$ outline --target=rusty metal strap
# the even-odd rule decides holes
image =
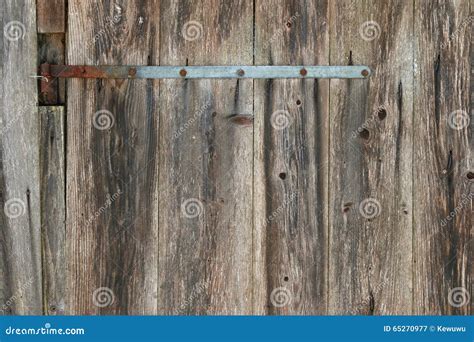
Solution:
[[[131,79],[135,78],[148,79],[177,79],[182,78],[186,79],[205,78],[218,79],[241,78],[261,79],[296,78],[340,78],[344,79],[353,78],[366,78],[371,74],[370,69],[366,66],[81,66],[41,64],[40,71],[41,76],[48,78],[95,78],[118,79]]]

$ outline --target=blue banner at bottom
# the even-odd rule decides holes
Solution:
[[[304,341],[349,341],[353,342],[384,341],[459,341],[474,342],[474,316],[378,316],[374,317],[360,316],[185,316],[9,316],[2,316],[0,320],[0,341],[34,341],[38,340],[97,341],[221,341],[249,342],[254,341],[289,341],[293,342]]]

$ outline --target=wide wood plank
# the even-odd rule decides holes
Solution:
[[[472,62],[474,58],[472,43],[473,1],[447,1],[433,2],[417,0],[415,8],[415,55],[416,59],[415,88],[415,114],[414,126],[416,141],[414,149],[414,240],[416,244],[414,251],[414,313],[439,315],[462,314],[473,315],[474,269],[473,200],[474,196],[473,171],[474,166],[473,111],[472,93],[473,75]]]
[[[41,180],[41,210],[42,244],[43,301],[45,314],[51,315],[64,314],[66,295],[66,252],[65,248],[66,238],[65,221],[66,217],[65,204],[65,160],[64,107],[39,107],[39,115],[41,130],[40,136]]]
[[[35,0],[7,0],[1,2],[0,21],[3,32],[1,40],[2,51],[0,55],[2,80],[1,84],[0,133],[0,260],[0,314],[42,314],[42,308],[40,226],[39,149],[39,124],[37,108],[37,87],[36,80],[30,76],[36,74],[36,11]]]
[[[327,183],[329,127],[328,122],[329,80],[255,80],[255,128],[254,141],[255,155],[254,160],[255,214],[255,304],[263,314],[325,314],[327,310],[327,227]],[[255,21],[255,65],[329,65],[328,1],[283,1],[263,0],[256,2]]]
[[[67,157],[67,229],[68,301],[66,311],[71,314],[155,314],[157,305],[157,251],[158,221],[157,188],[158,118],[156,105],[158,86],[149,80],[83,80],[76,79],[68,81]],[[87,2],[76,0],[69,2],[67,64],[98,64],[135,65],[158,64],[159,1]]]
[[[251,80],[165,80],[160,83],[160,194],[159,275],[158,310],[164,314],[248,314],[253,313],[252,296],[252,157],[253,89]],[[252,27],[253,9],[252,2],[240,0],[230,2],[213,0],[202,2],[176,1],[162,1],[161,32],[162,42],[160,50],[161,65],[244,65],[252,63]]]
[[[410,314],[412,310],[412,163],[413,50],[411,42],[413,33],[413,2],[408,0],[384,2],[374,1],[331,1],[331,65],[363,64],[370,66],[373,73],[368,80],[331,80],[330,129],[330,163],[329,180],[330,184],[329,293],[329,314]]]

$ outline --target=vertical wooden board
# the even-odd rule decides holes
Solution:
[[[252,169],[253,93],[252,80],[163,80],[160,89],[160,194],[159,277],[158,309],[161,314],[249,314],[253,312],[251,293],[252,279]],[[163,1],[161,11],[161,32],[162,42],[160,56],[162,65],[243,65],[252,63],[252,29],[253,7],[251,1],[211,1],[191,3],[187,1]]]
[[[67,153],[67,214],[68,314],[156,314],[158,210],[157,202],[158,120],[156,104],[158,88],[157,83],[150,80],[83,80],[76,79],[68,81]],[[159,1],[99,2],[76,1],[69,1],[69,15],[67,62],[73,64],[158,65],[159,11]]]
[[[255,304],[259,309],[259,313],[274,314],[325,314],[327,309],[327,212],[328,124],[329,80],[255,80],[255,133],[254,137],[255,239]],[[255,65],[329,65],[328,1],[277,1],[263,0],[256,2],[255,21]]]
[[[0,314],[42,314],[40,226],[39,152],[39,125],[37,109],[36,80],[30,76],[36,73],[36,7],[34,1],[2,1],[0,14],[3,31],[1,40],[2,52],[0,57],[2,77],[0,119],[0,158],[1,162],[0,185],[0,247],[1,251],[0,282]]]
[[[414,251],[414,306],[416,314],[473,314],[473,229],[473,200],[474,194],[473,173],[473,110],[470,91],[473,76],[471,66],[473,58],[472,41],[473,1],[443,1],[436,3],[425,1],[415,1],[415,8],[415,113],[414,125],[416,141],[414,152],[414,237],[416,244]]]
[[[64,107],[39,107],[40,131],[41,185],[41,212],[42,248],[43,300],[44,312],[49,315],[64,314],[66,293],[66,260],[65,239],[66,235],[65,226],[65,161],[64,148],[65,144],[64,125]]]
[[[329,185],[330,200],[329,249],[329,314],[410,314],[412,310],[412,161],[413,51],[412,47],[413,23],[413,2],[408,0],[385,2],[375,1],[339,1],[331,3],[331,65],[360,64],[371,66],[372,74],[368,80],[331,80],[330,121],[330,158]]]
[[[55,34],[38,34],[38,65],[43,63],[56,64],[65,64],[65,34],[61,33]],[[62,78],[52,78],[48,84],[51,91],[46,94],[42,93],[39,93],[39,101],[40,105],[61,105],[65,104],[65,87],[66,79]]]
[[[65,25],[66,19],[65,14],[65,6],[66,0],[37,0],[36,7],[37,5],[37,29],[39,33],[56,33],[65,32]]]

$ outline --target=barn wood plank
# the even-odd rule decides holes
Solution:
[[[473,1],[441,2],[415,1],[415,53],[417,66],[415,76],[415,119],[414,124],[416,143],[414,150],[414,240],[416,244],[414,251],[414,314],[447,315],[472,315],[474,311],[473,292],[474,259],[473,222],[473,209],[474,185],[472,180],[473,164],[473,103],[471,97],[473,70],[471,64],[473,60],[472,37]]]
[[[329,128],[328,124],[329,80],[255,80],[255,131],[254,138],[255,238],[255,301],[262,314],[325,314],[327,310],[327,233],[327,184]],[[296,3],[292,1],[257,1],[255,16],[255,65],[329,65],[328,1],[321,1]]]
[[[160,173],[159,296],[158,302],[159,312],[166,314],[249,314],[253,312],[251,288],[252,284],[252,143],[253,95],[252,80],[161,80],[160,109]],[[183,1],[163,1],[161,17],[161,65],[252,65],[252,29],[253,7],[251,1],[209,1],[202,3]]]
[[[39,33],[56,33],[65,32],[66,11],[65,7],[66,0],[37,0],[37,29]]]
[[[40,223],[39,154],[39,125],[37,107],[36,80],[30,76],[36,74],[37,53],[36,48],[36,10],[35,1],[21,1],[7,0],[2,2],[0,13],[2,27],[4,31],[2,35],[1,71],[2,75],[1,97],[0,158],[0,207],[0,247],[1,251],[0,272],[0,314],[42,314]]]
[[[44,313],[48,315],[64,314],[66,295],[66,257],[65,244],[66,240],[65,221],[65,161],[64,148],[65,144],[64,125],[64,107],[39,107],[39,115],[41,132],[40,137],[41,179],[41,216],[42,238],[42,263],[44,307]]]
[[[413,51],[411,42],[413,34],[413,3],[409,1],[380,2],[375,0],[363,2],[343,1],[331,1],[331,64],[369,64],[373,73],[368,80],[331,80],[330,121],[330,152],[329,191],[330,195],[329,282],[329,314],[410,314],[412,309],[412,161]]]
[[[158,85],[150,80],[74,80],[68,81],[67,161],[67,190],[68,307],[66,312],[74,314],[156,314],[158,213],[157,198],[157,154],[158,118],[156,105]],[[69,2],[67,62],[71,64],[135,64],[139,65],[158,64],[159,1],[101,2],[87,2],[74,0]]]

